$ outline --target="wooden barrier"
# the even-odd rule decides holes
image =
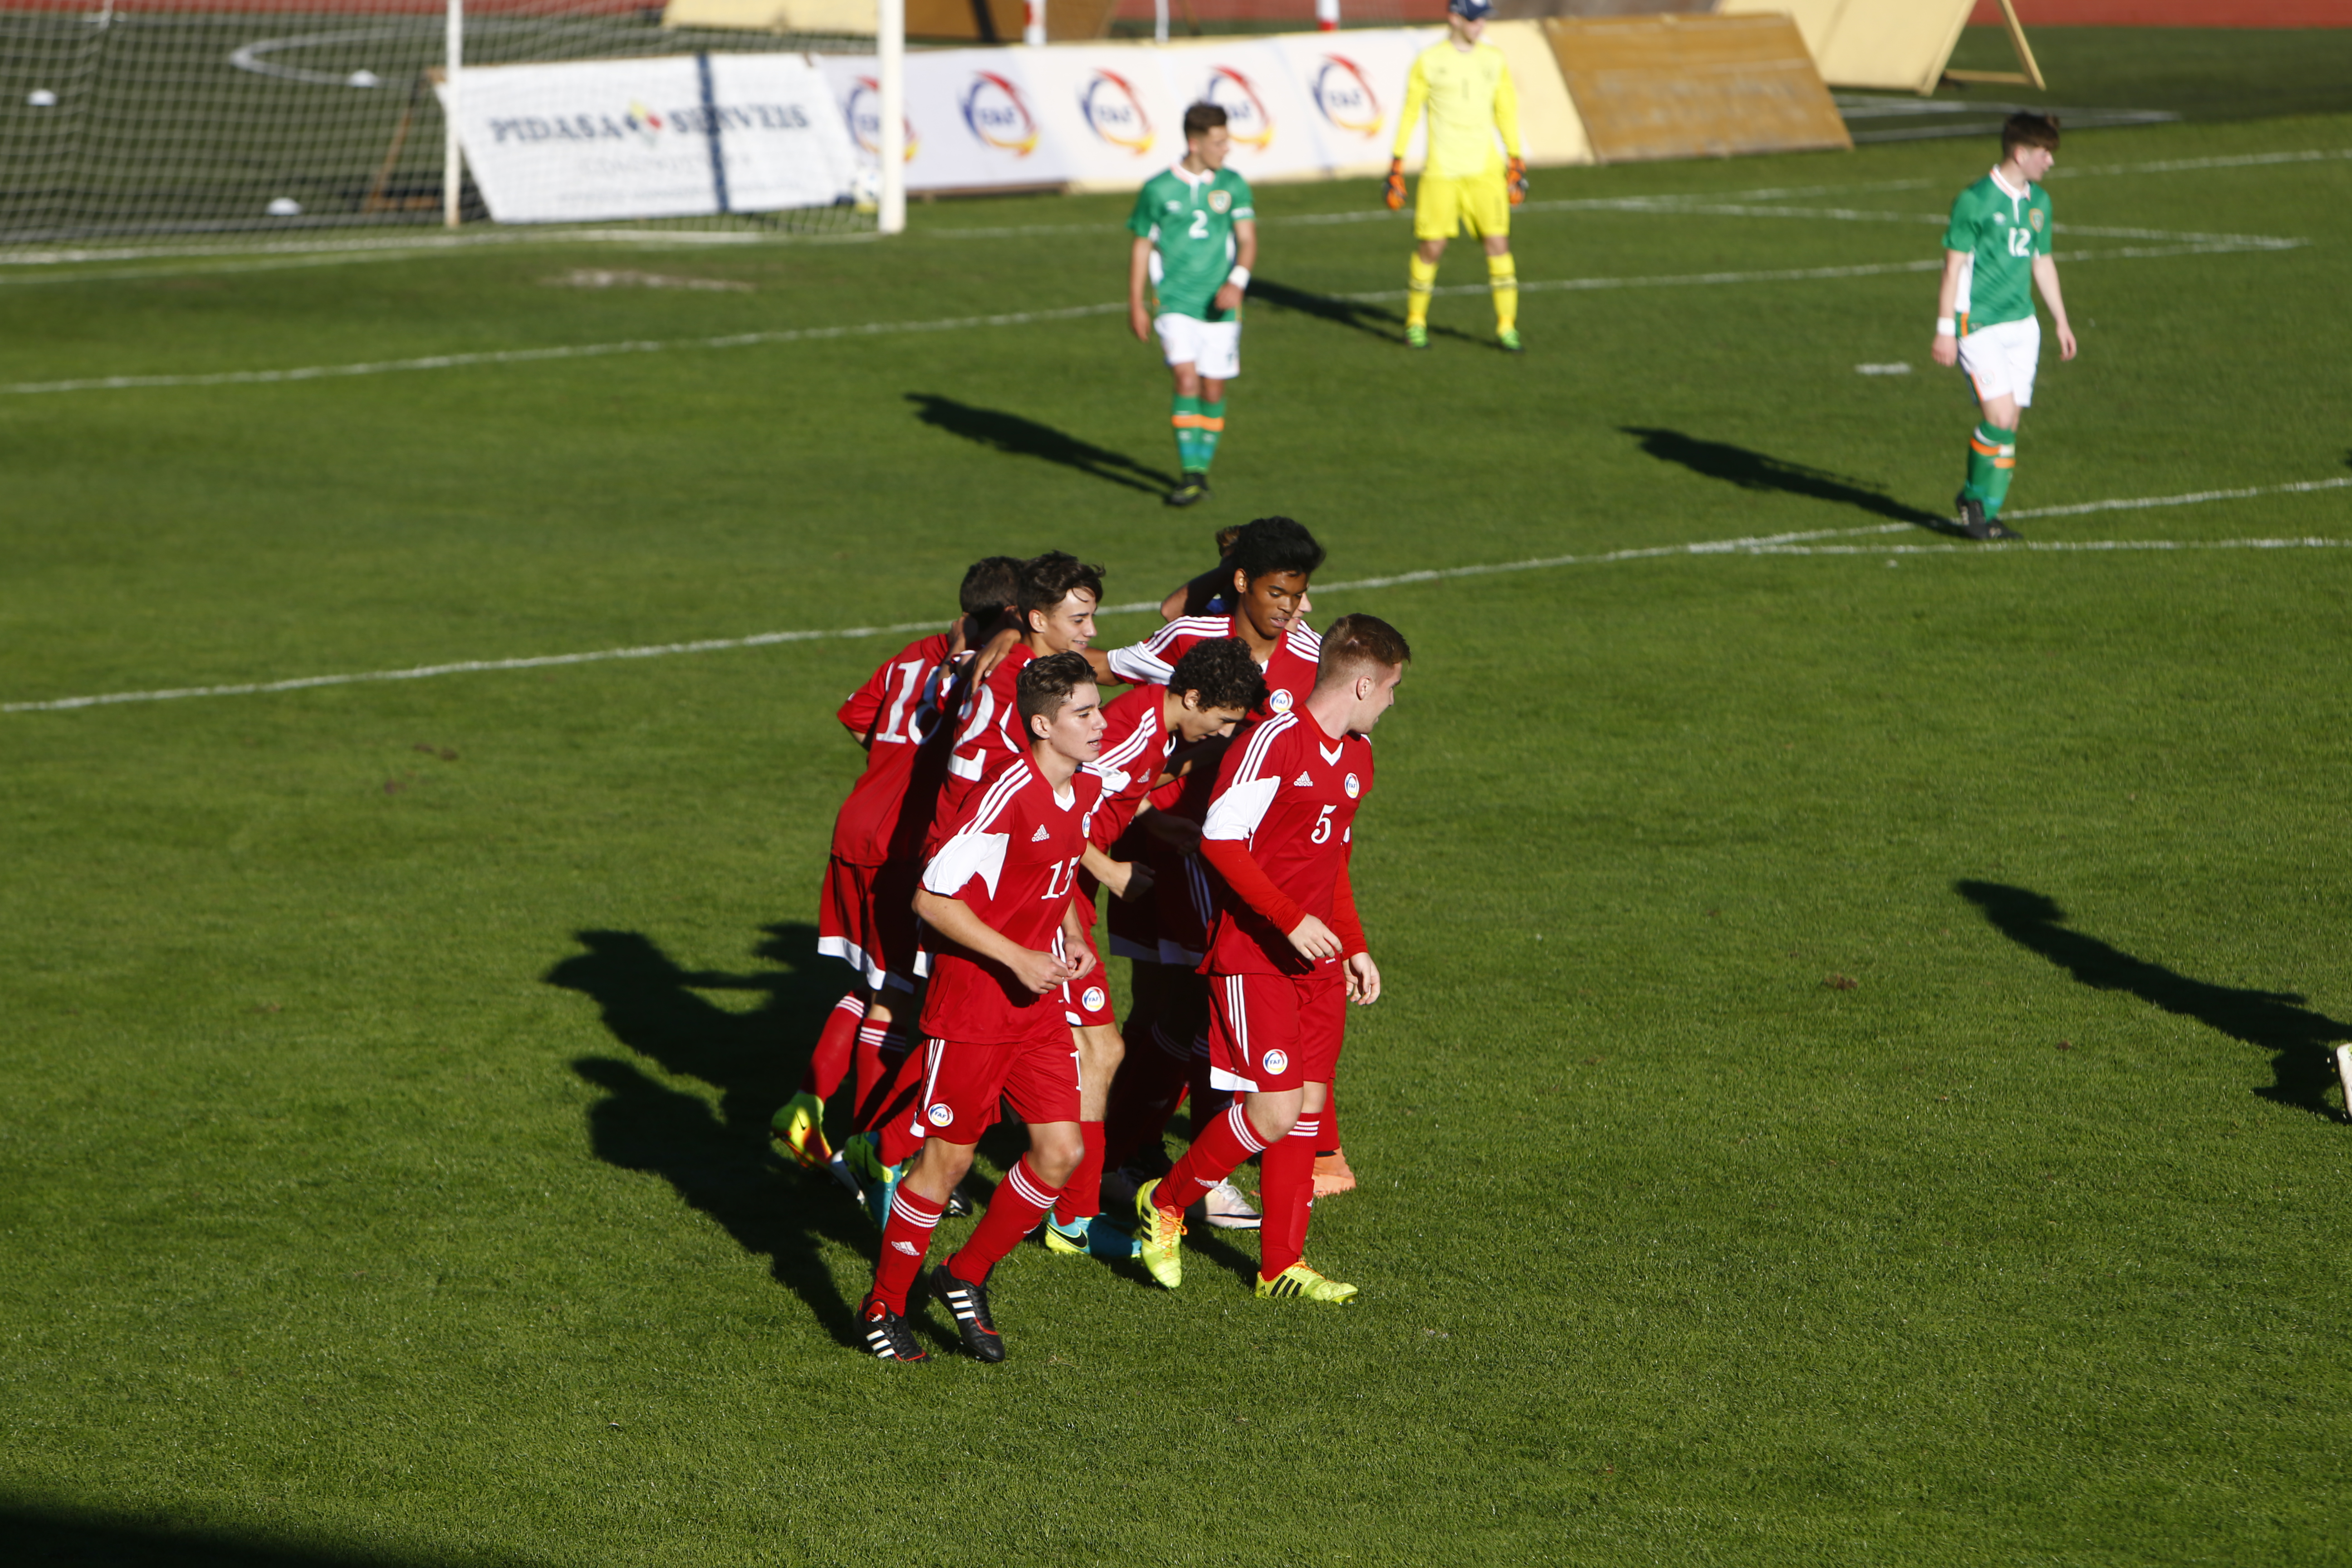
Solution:
[[[1548,19],[1542,24],[1597,162],[1602,163],[1850,147],[1853,143],[1796,26],[1784,16],[1667,16],[1607,19]]]

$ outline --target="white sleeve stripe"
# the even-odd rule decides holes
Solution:
[[[984,795],[982,805],[963,831],[975,832],[985,829],[1006,806],[1031,773],[1025,763],[1019,763],[1005,770]]]
[[[1278,715],[1260,725],[1252,736],[1233,782],[1236,785],[1255,780],[1265,763],[1266,752],[1274,740],[1295,724],[1296,721],[1292,714]]]
[[[1171,677],[1173,667],[1152,653],[1148,642],[1115,650],[1106,657],[1112,672],[1134,684],[1166,685]]]
[[[1152,732],[1156,726],[1148,723],[1139,726],[1117,746],[1103,753],[1097,760],[1097,768],[1114,766],[1124,771],[1126,763],[1140,757],[1150,741],[1157,738]]]

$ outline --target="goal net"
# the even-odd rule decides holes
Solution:
[[[444,116],[439,87],[446,49],[445,0],[0,0],[0,251],[104,241],[250,237],[250,230],[296,231],[438,225],[444,220]],[[501,81],[500,66],[658,59],[664,82],[690,68],[683,129],[700,121],[711,149],[737,112],[713,104],[711,83],[739,79],[756,63],[731,56],[874,52],[875,36],[664,26],[661,9],[622,0],[471,0],[463,9],[461,90]],[[648,220],[663,227],[824,232],[874,227],[870,173],[811,189],[762,186],[718,202],[716,215]],[[680,117],[665,100],[633,116],[625,96],[612,122],[632,132]],[[492,216],[470,174],[460,189],[460,216],[473,221]],[[725,169],[707,153],[724,193]]]

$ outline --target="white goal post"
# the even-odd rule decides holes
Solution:
[[[285,241],[311,233],[476,224],[491,216],[467,150],[483,129],[462,125],[460,104],[513,82],[512,67],[589,65],[610,85],[622,61],[645,60],[656,84],[701,77],[703,90],[618,92],[597,113],[634,135],[659,126],[664,147],[700,146],[719,199],[698,215],[673,204],[667,217],[629,216],[664,228],[812,233],[895,232],[904,226],[904,0],[773,0],[760,21],[673,25],[661,0],[0,0],[0,257],[77,253],[91,244],[251,245],[257,233]],[[793,158],[772,118],[745,128],[746,85],[843,56],[866,57],[881,68],[857,106],[863,145],[833,98],[799,93],[783,111],[816,115],[837,188],[752,180],[729,202],[729,171],[739,157]]]

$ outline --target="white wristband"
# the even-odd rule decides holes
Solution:
[[[1936,334],[1939,336],[1956,336],[1956,322],[1954,317],[1945,316],[1937,319],[1935,325]]]
[[[1226,282],[1246,291],[1251,279],[1251,273],[1247,268],[1237,265],[1230,268]]]

